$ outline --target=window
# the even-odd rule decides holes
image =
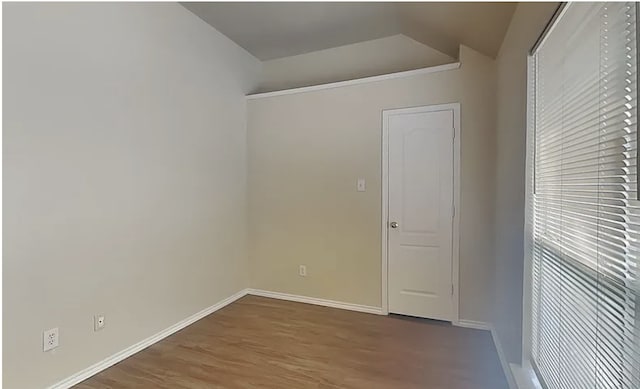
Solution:
[[[527,242],[526,252],[530,275],[530,287],[525,352],[543,385],[549,389],[572,388],[640,388],[640,261],[640,203],[637,190],[637,60],[636,3],[571,3],[563,7],[530,58],[530,111],[528,137]]]

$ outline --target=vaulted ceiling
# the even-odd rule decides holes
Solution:
[[[494,58],[497,54],[515,8],[516,3],[490,3],[444,2],[434,3],[375,3],[307,2],[303,3],[287,2],[270,3],[241,2],[225,3],[205,2],[191,3],[187,2],[182,4],[205,21],[259,59],[266,60],[291,56],[393,35],[403,34],[453,57],[457,57],[459,44],[463,44]]]

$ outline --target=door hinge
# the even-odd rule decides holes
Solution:
[[[456,208],[454,204],[452,208],[452,217],[455,217],[456,212]]]
[[[451,295],[454,295],[454,286],[455,285],[451,284]]]

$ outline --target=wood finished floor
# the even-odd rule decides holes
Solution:
[[[247,296],[77,385],[75,389],[116,388],[262,388],[295,389],[299,388],[408,389],[507,389],[507,384],[489,332],[456,327],[439,322],[395,316],[381,316],[253,296]]]

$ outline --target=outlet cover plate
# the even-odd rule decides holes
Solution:
[[[43,351],[46,352],[56,348],[59,346],[59,332],[58,328],[53,328],[43,332]]]

